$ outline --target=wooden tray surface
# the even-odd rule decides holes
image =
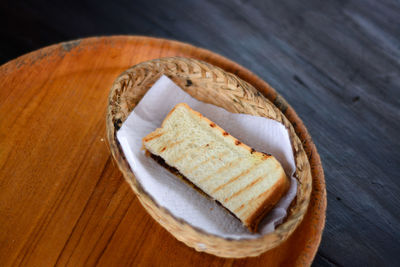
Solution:
[[[247,266],[310,265],[319,246],[325,221],[326,195],[323,171],[319,156],[305,127],[292,108],[267,84],[244,68],[212,52],[179,42],[155,38],[132,36],[91,38],[53,45],[20,57],[0,67],[0,262],[4,265],[43,266],[58,265],[81,266],[85,265],[118,266],[150,264],[178,266],[199,265],[240,265]],[[122,71],[142,61],[168,56],[183,56],[203,60],[233,73],[250,83],[277,105],[293,124],[308,154],[313,174],[313,189],[309,209],[302,223],[291,237],[282,245],[258,257],[234,260],[221,258],[195,251],[175,239],[146,213],[115,165],[105,142],[105,118],[108,94],[113,81]]]

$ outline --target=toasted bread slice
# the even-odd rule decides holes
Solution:
[[[289,188],[290,182],[279,162],[271,155],[255,151],[235,138],[211,121],[192,109],[185,102],[175,106],[163,121],[162,126],[143,138],[143,144],[146,150],[153,155],[161,157],[168,166],[173,168],[211,198],[216,200],[237,217],[252,232],[257,231],[258,223],[271,208],[276,204]]]

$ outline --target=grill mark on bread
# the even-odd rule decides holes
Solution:
[[[163,135],[164,133],[162,132],[157,134],[152,135],[149,137],[147,137],[143,138],[143,141],[146,142],[150,141],[159,137]]]
[[[216,157],[212,156],[210,157],[205,160],[204,160],[193,167],[191,167],[193,168],[186,173],[189,174],[204,164],[210,161],[211,160],[216,159]]]
[[[178,139],[181,135],[181,133],[179,133],[173,137],[175,138],[173,139],[177,140],[176,142],[169,144],[165,145],[159,152],[159,153],[164,152],[167,148],[169,149],[185,141],[183,140],[178,140]],[[144,140],[144,142],[149,142],[146,140]]]
[[[213,155],[212,157],[210,157],[205,160],[204,160],[193,167],[192,168],[191,170],[187,171],[187,174],[189,174],[196,170],[197,169],[202,165],[213,159],[214,159]]]
[[[173,163],[174,164],[175,164],[182,160],[187,154],[193,150],[194,149],[190,150],[185,153],[181,154],[181,156],[174,160]]]
[[[205,149],[207,146],[200,147],[201,146],[197,147],[193,147],[189,149],[179,157],[176,159],[175,159],[173,163],[175,164],[182,160],[185,157],[189,154],[197,150],[199,154],[201,150],[201,149]],[[218,157],[222,158],[223,154],[219,154]],[[213,144],[213,142],[212,142],[209,144]]]
[[[189,154],[196,150],[198,150],[198,147],[193,147],[185,151],[185,153],[182,153],[181,156],[174,160],[173,163],[175,164],[182,160],[183,159]]]
[[[217,125],[214,123],[210,123],[210,125],[209,123],[210,127],[215,127]]]
[[[238,140],[236,140],[235,143],[235,145],[240,145],[242,143]]]
[[[220,190],[229,184],[230,184],[240,178],[240,177],[250,173],[252,171],[263,162],[261,161],[259,162],[258,162],[249,168],[243,171],[238,175],[232,178],[225,183],[219,186],[212,191],[213,194]]]
[[[160,151],[160,153],[165,151],[167,148],[170,149],[176,145],[180,144],[185,141],[183,140],[179,140],[175,142],[167,145],[163,147]]]
[[[245,204],[242,204],[240,207],[234,210],[235,213],[239,211],[245,207]]]
[[[208,180],[212,177],[213,177],[217,174],[232,166],[235,163],[241,160],[241,158],[238,158],[234,160],[225,165],[222,166],[213,173],[204,178],[199,182],[203,183],[201,182],[206,182]],[[219,154],[222,155],[224,154]]]
[[[244,206],[249,205],[247,204],[258,200],[259,200],[259,199],[264,197],[266,195],[270,193],[271,192],[266,191],[268,192],[264,192],[255,197],[254,197],[247,202],[241,205],[238,209],[234,210],[234,212],[237,212],[241,210]]]
[[[271,156],[271,154],[263,152],[261,152],[264,156],[265,157],[267,158]]]
[[[271,155],[263,153],[263,157],[260,159],[264,160],[268,159]]]
[[[226,169],[230,167],[234,164],[241,161],[242,160],[240,157],[238,158],[234,160],[233,160],[227,164],[223,166],[222,166],[218,169],[211,175],[214,175],[220,173]]]
[[[266,191],[268,192],[264,192],[252,199],[249,201],[256,201],[261,198],[265,195],[269,194],[271,192]]]
[[[225,130],[222,134],[225,136],[228,136],[229,134],[229,132],[228,134]]]
[[[231,200],[247,190],[251,188],[256,184],[262,180],[264,176],[260,176],[255,180],[248,184],[244,187],[239,190],[229,197],[224,200],[225,203]]]

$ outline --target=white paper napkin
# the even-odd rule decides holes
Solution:
[[[117,136],[127,160],[136,178],[147,192],[161,206],[167,209],[176,217],[183,219],[188,223],[209,233],[223,237],[235,239],[248,238],[255,238],[262,234],[272,232],[277,224],[281,223],[286,215],[286,210],[296,195],[297,183],[293,176],[295,169],[295,162],[287,130],[283,125],[271,119],[243,114],[237,114],[231,113],[219,107],[201,102],[195,99],[181,89],[166,76],[162,76],[145,95],[128,117],[118,132]],[[269,153],[276,157],[282,165],[287,175],[291,177],[291,186],[287,194],[262,221],[259,226],[259,234],[251,234],[240,222],[212,200],[207,199],[150,158],[145,156],[142,146],[142,138],[159,127],[167,114],[175,105],[182,102],[186,103],[191,107],[219,125],[230,134],[256,150]]]

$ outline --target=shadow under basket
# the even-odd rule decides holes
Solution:
[[[301,222],[307,210],[312,188],[312,176],[309,162],[300,140],[296,134],[292,125],[279,109],[251,85],[232,74],[202,61],[186,58],[175,57],[171,58],[163,58],[144,62],[134,66],[123,73],[117,78],[112,87],[110,93],[106,120],[107,136],[112,154],[125,178],[148,213],[175,237],[196,250],[216,255],[221,257],[238,258],[257,256],[279,245],[287,239]],[[131,112],[147,91],[162,75],[166,75],[188,94],[201,101],[221,107],[232,113],[243,113],[270,118],[283,124],[288,130],[293,150],[296,166],[295,176],[298,182],[297,195],[289,207],[287,219],[272,232],[255,239],[232,240],[209,234],[175,217],[167,210],[154,201],[151,196],[147,194],[132,172],[116,137],[116,133]]]

